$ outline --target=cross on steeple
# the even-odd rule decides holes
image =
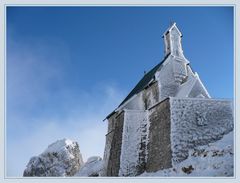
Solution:
[[[171,20],[170,23],[170,28],[175,22]]]

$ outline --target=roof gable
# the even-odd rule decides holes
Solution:
[[[120,104],[118,107],[119,107],[132,97],[136,94],[143,90],[148,84],[151,80],[152,79],[154,78],[155,74],[160,67],[161,67],[164,62],[168,57],[171,54],[168,54],[163,60],[147,73],[143,76],[143,77],[132,90],[127,96]]]

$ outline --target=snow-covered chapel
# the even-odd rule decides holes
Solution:
[[[104,155],[104,176],[135,176],[145,172],[153,172],[169,168],[188,158],[189,150],[197,146],[204,145],[214,142],[222,138],[226,134],[233,130],[233,115],[232,102],[227,100],[219,99],[212,99],[199,77],[197,73],[193,71],[188,60],[184,56],[181,42],[182,34],[174,22],[163,34],[164,45],[165,47],[163,60],[151,70],[147,72],[127,96],[115,110],[107,116],[105,120],[108,124],[108,131],[106,135],[106,141]]]

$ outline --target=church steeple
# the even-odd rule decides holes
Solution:
[[[165,56],[171,53],[171,55],[179,57],[183,57],[184,58],[181,42],[181,39],[182,35],[178,28],[177,27],[175,21],[167,30],[163,35],[165,46],[165,52],[164,50]]]

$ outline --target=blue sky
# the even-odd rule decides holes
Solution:
[[[185,57],[189,60],[193,70],[197,72],[210,94],[214,98],[233,98],[233,9],[229,7],[7,7],[7,14],[7,159],[7,176],[20,176],[30,157],[39,154],[52,142],[65,137],[78,141],[84,160],[93,155],[103,156],[106,129],[107,125],[102,121],[121,101],[141,78],[145,70],[148,71],[164,58],[162,34],[169,26],[171,21],[175,21],[183,35],[182,43]]]

